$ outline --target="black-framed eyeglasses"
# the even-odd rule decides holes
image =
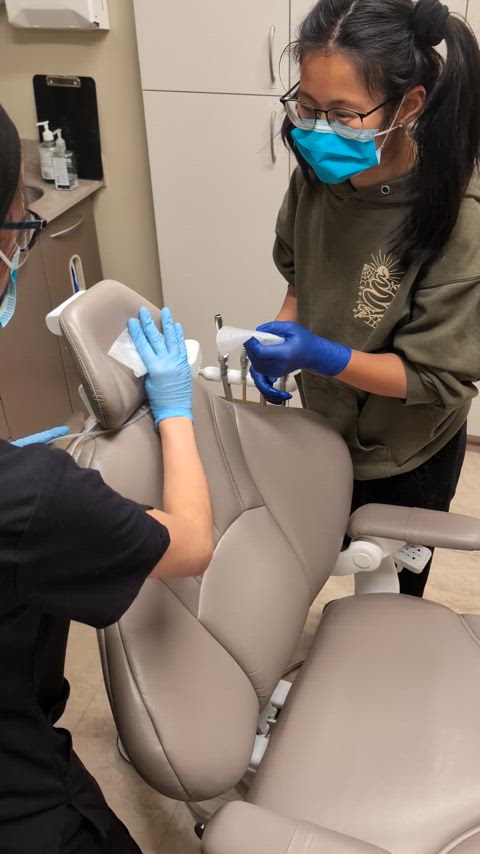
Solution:
[[[296,97],[292,97],[294,93],[298,91],[300,83],[298,82],[279,99],[285,109],[287,115],[293,125],[304,130],[313,130],[324,115],[330,127],[339,136],[349,139],[357,139],[361,136],[364,129],[364,120],[377,111],[397,99],[393,98],[388,99],[369,111],[363,113],[345,108],[333,108],[324,110],[305,104]]]
[[[23,221],[18,221],[6,222],[0,223],[0,230],[17,231],[17,247],[20,251],[20,256],[18,266],[19,268],[26,261],[29,252],[35,244],[42,229],[46,227],[47,221],[39,218],[33,211],[27,209]]]

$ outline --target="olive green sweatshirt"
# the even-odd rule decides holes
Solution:
[[[477,388],[472,384],[480,378],[480,179],[475,175],[464,198],[457,224],[442,254],[422,277],[417,265],[403,270],[399,259],[390,250],[393,232],[401,225],[411,206],[415,179],[410,175],[383,185],[355,190],[349,182],[333,186],[318,184],[309,188],[297,167],[277,221],[274,261],[289,285],[295,287],[300,323],[316,334],[367,353],[395,352],[402,358],[407,375],[408,391],[406,401],[369,394],[317,373],[303,371],[300,384],[304,405],[323,416],[342,433],[351,451],[356,479],[366,480],[395,475],[416,468],[440,450],[464,424]]]

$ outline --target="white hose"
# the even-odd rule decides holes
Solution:
[[[220,367],[208,366],[201,369],[200,374],[204,379],[210,382],[221,382]],[[242,378],[241,371],[237,369],[228,369],[228,381],[230,385],[241,386],[242,382]],[[297,385],[293,376],[289,375],[286,379],[286,390],[290,392],[295,392],[297,389]],[[249,387],[255,387],[254,382],[249,373],[246,380]],[[279,388],[281,384],[280,380],[275,387]]]

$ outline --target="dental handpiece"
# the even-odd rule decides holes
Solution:
[[[240,358],[241,375],[242,395],[242,403],[246,405],[247,399],[247,381],[248,361],[248,357],[245,349],[243,347]]]
[[[231,387],[228,378],[228,357],[224,357],[219,354],[218,359],[225,398],[225,399],[233,403],[233,396]],[[221,314],[217,314],[215,317],[216,328],[217,332],[223,327],[223,319]]]

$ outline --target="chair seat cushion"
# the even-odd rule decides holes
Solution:
[[[237,801],[228,804],[219,811],[208,825],[202,845],[203,854],[389,854],[385,850],[321,827],[287,817],[277,815],[272,812],[250,804]]]
[[[462,617],[437,604],[407,596],[380,594],[351,597],[335,602],[326,609],[307,661],[289,696],[251,790],[248,800],[276,812],[326,827],[399,854],[438,854],[453,850],[480,822],[480,617]]]

